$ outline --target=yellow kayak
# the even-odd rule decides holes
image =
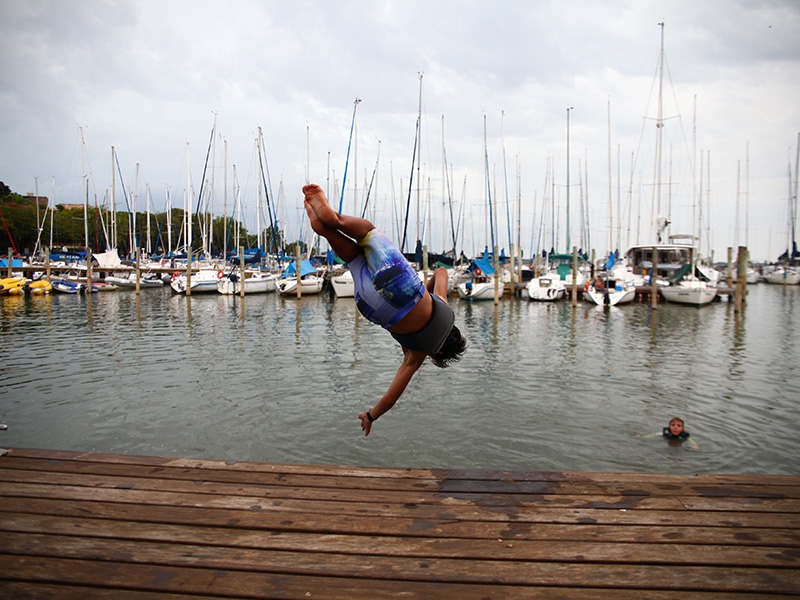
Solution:
[[[21,293],[19,292],[12,292],[12,290],[16,290],[18,288],[23,289],[27,281],[25,277],[14,277],[10,278],[4,278],[0,279],[0,294],[9,293]]]
[[[52,284],[47,280],[40,280],[29,283],[27,287],[32,294],[41,295],[50,293],[52,290]]]

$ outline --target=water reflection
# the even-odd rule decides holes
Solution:
[[[249,460],[400,466],[510,468],[548,470],[797,473],[800,376],[798,289],[754,285],[741,312],[725,301],[701,308],[637,303],[621,307],[571,306],[568,302],[540,304],[506,297],[499,304],[450,301],[470,347],[461,362],[444,370],[425,364],[395,408],[363,439],[356,415],[383,395],[401,360],[401,350],[382,329],[361,318],[352,299],[333,299],[325,295],[286,299],[274,294],[241,298],[217,295],[173,296],[168,289],[76,296],[0,297],[0,420],[10,426],[0,437],[3,445]],[[640,440],[633,436],[660,431],[672,415],[682,416],[702,452],[685,452],[658,439]]]

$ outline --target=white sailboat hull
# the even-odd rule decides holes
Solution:
[[[244,280],[244,292],[246,295],[253,294],[274,292],[276,289],[276,276],[269,274],[253,273]],[[217,282],[217,291],[224,295],[237,295],[241,294],[241,288],[242,284],[241,280],[233,281],[227,276]]]
[[[558,276],[544,276],[531,279],[525,287],[530,301],[544,301],[548,302],[557,301],[563,299],[565,295],[565,288],[564,283]]]
[[[224,275],[223,271],[216,269],[202,269],[191,275],[191,294],[217,292],[217,283],[222,278],[220,274]],[[186,293],[187,281],[186,275],[183,274],[171,280],[171,288],[177,293]]]
[[[316,276],[309,276],[301,279],[301,295],[319,294],[322,290],[324,280],[320,277]],[[281,279],[277,284],[277,288],[280,294],[286,296],[296,295],[297,291],[297,282],[296,277],[290,277],[285,279]]]
[[[331,282],[335,295],[340,298],[345,297],[354,297],[354,280],[352,274],[348,269],[341,274],[331,277]]]
[[[478,301],[487,300],[493,300],[495,293],[495,284],[493,280],[478,283],[470,281],[462,283],[457,286],[459,297],[462,299]],[[502,296],[502,288],[498,293]]]
[[[683,280],[679,284],[659,288],[662,296],[669,302],[685,304],[698,306],[707,304],[713,301],[717,294],[717,290],[715,287],[706,285],[704,281],[687,281]]]
[[[791,285],[796,285],[800,284],[800,271],[786,270],[782,268],[778,268],[774,271],[766,276],[765,280],[769,283]]]
[[[615,289],[605,290],[596,290],[592,288],[585,292],[585,299],[590,302],[600,306],[606,305],[613,306],[629,303],[634,300],[636,292],[635,288],[631,288],[619,290]]]

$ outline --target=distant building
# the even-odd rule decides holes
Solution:
[[[46,208],[49,204],[49,200],[48,197],[42,196],[37,196],[33,193],[28,192],[26,197],[33,202],[38,202],[39,205]]]

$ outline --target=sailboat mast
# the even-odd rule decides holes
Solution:
[[[508,246],[510,252],[513,245],[513,240],[511,230],[511,221],[510,206],[508,186],[508,180],[504,130],[504,120],[505,114],[503,109],[501,112],[501,128],[502,150],[503,160],[504,182],[506,205],[507,226],[508,238]]]
[[[573,107],[569,107],[566,109],[567,113],[567,126],[566,130],[567,134],[566,159],[566,251],[571,253],[570,208],[570,148],[569,129],[570,113]]]
[[[793,260],[795,258],[796,244],[796,225],[797,213],[798,191],[798,170],[800,167],[800,133],[798,133],[798,142],[796,151],[794,189],[791,201],[791,215],[790,213],[791,225],[792,246],[791,250]]]
[[[608,163],[608,184],[609,218],[608,225],[609,229],[608,246],[608,253],[613,252],[614,248],[613,241],[613,204],[612,181],[612,167],[611,144],[611,114],[610,97],[607,102],[607,141]]]
[[[659,80],[656,129],[656,185],[654,189],[655,197],[655,207],[651,208],[651,218],[653,221],[653,226],[657,233],[658,241],[661,242],[661,234],[657,219],[661,211],[661,192],[662,170],[662,140],[663,118],[663,82],[664,60],[664,21],[658,24],[661,29],[661,42],[659,58]]]
[[[172,212],[171,189],[169,185],[165,184],[166,208],[166,218],[167,240],[167,246],[166,248],[167,252],[172,252]]]
[[[422,88],[423,72],[418,72],[419,84],[418,113],[418,133],[417,154],[417,159],[416,163],[417,173],[416,184],[417,182],[416,197],[416,241],[421,241],[420,228],[420,186],[421,182],[420,175],[421,151],[421,117],[422,95]]]
[[[86,154],[85,141],[82,127],[79,128],[81,139],[82,174],[85,188],[84,209],[84,223],[85,245],[85,250],[88,252],[89,243],[88,245],[89,238],[88,231],[88,199],[89,195],[88,178],[86,174]],[[87,254],[87,261],[89,258]]]
[[[115,161],[116,163],[115,154],[115,147],[111,146],[112,162],[112,175],[111,198],[112,209],[111,228],[112,247],[117,248],[117,236],[116,207],[116,180]]]

